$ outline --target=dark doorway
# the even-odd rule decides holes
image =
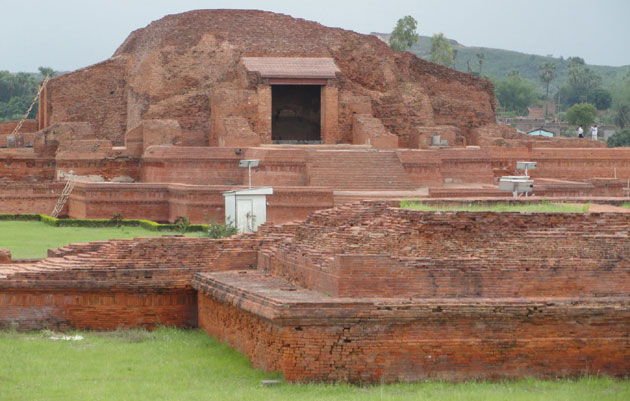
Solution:
[[[321,107],[321,87],[317,85],[272,85],[272,142],[277,143],[321,143],[321,129],[320,125]]]

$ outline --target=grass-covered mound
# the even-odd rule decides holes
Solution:
[[[524,203],[520,204],[500,203],[485,204],[471,203],[446,203],[442,204],[430,203],[424,203],[420,201],[401,201],[400,206],[406,209],[426,211],[459,211],[482,212],[544,212],[567,213],[584,213],[588,211],[590,204],[553,203],[545,201],[538,203]]]
[[[167,233],[158,231],[148,230],[140,226],[100,227],[52,226],[41,221],[30,221],[0,220],[0,248],[10,249],[13,259],[24,258],[46,258],[47,249],[54,249],[71,243],[97,241],[103,240],[153,236],[160,236],[166,234],[179,234],[179,232],[173,232]],[[202,233],[186,233],[197,236]]]

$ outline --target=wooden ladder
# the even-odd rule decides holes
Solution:
[[[51,214],[51,217],[58,217],[59,213],[61,212],[67,201],[76,183],[75,179],[71,176],[68,180]]]

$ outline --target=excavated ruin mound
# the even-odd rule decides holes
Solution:
[[[241,57],[331,57],[340,70],[337,76],[339,92],[339,125],[341,142],[352,142],[352,114],[359,108],[367,106],[391,132],[401,137],[403,146],[408,136],[416,127],[453,126],[462,136],[473,137],[472,129],[494,123],[495,102],[492,84],[488,81],[422,60],[406,52],[395,52],[376,37],[335,28],[329,28],[317,23],[270,12],[234,10],[199,10],[165,17],[132,33],[109,60],[57,78],[50,82],[48,90],[48,105],[49,124],[67,121],[89,121],[98,139],[111,139],[116,146],[124,143],[124,134],[145,119],[176,119],[184,133],[176,144],[191,145],[213,145],[211,138],[213,111],[220,108],[226,114],[246,117],[254,132],[259,132],[254,80],[240,61]]]

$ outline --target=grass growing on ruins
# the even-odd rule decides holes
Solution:
[[[539,203],[515,204],[504,203],[488,204],[467,204],[463,203],[443,204],[428,204],[417,201],[401,201],[400,206],[401,208],[424,211],[459,211],[482,212],[526,212],[530,213],[543,212],[566,213],[584,213],[589,210],[590,204],[553,203],[545,201]]]
[[[377,400],[555,400],[630,400],[630,380],[619,381],[608,378],[587,377],[580,380],[560,380],[542,381],[530,379],[510,382],[470,382],[455,384],[434,381],[411,384],[364,386],[317,384],[282,384],[272,387],[263,387],[260,380],[281,378],[276,374],[267,374],[251,368],[246,358],[198,330],[188,331],[164,328],[153,332],[138,330],[107,332],[82,332],[64,333],[69,336],[80,335],[84,339],[76,341],[59,339],[60,334],[47,331],[24,333],[5,331],[0,333],[0,400],[123,400]]]
[[[146,230],[140,227],[55,227],[36,221],[0,221],[0,248],[10,249],[13,258],[41,258],[46,257],[47,249],[54,249],[75,242],[86,242],[113,239],[155,236],[170,234],[178,234],[177,232],[169,233]],[[189,233],[186,235],[199,236],[201,233]]]

